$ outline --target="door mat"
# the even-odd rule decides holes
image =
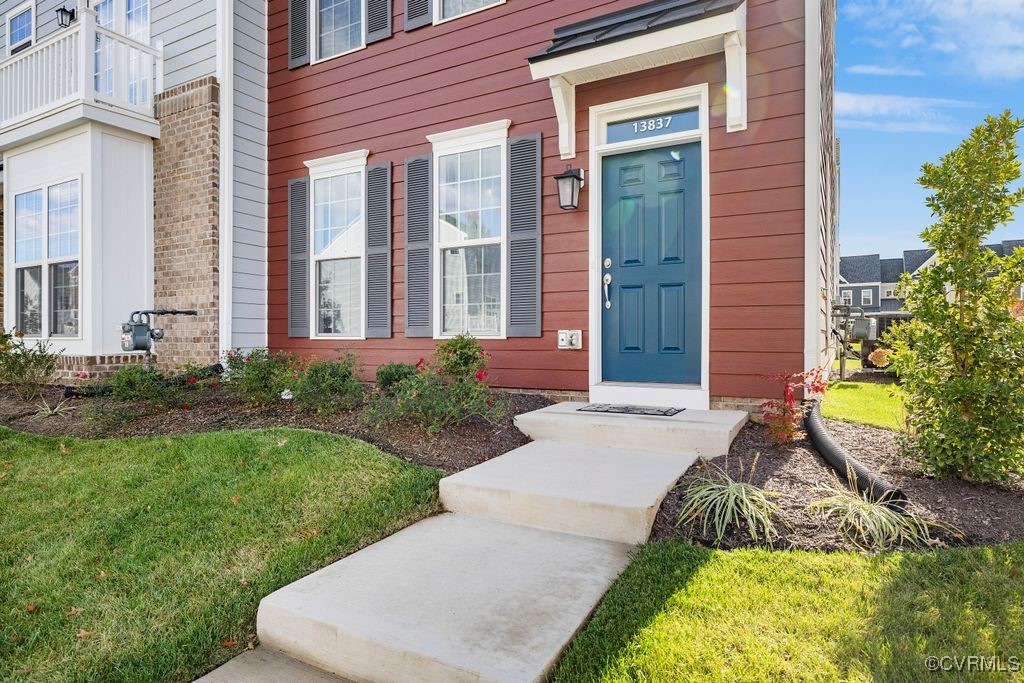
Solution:
[[[580,412],[611,413],[618,414],[652,416],[671,417],[681,412],[686,409],[674,408],[663,408],[628,405],[602,404],[588,404],[576,410]]]

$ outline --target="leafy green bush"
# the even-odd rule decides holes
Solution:
[[[302,407],[312,409],[320,413],[328,413],[343,410],[350,410],[358,406],[362,398],[363,390],[355,371],[356,359],[354,355],[349,354],[339,361],[310,362],[294,381],[293,398],[296,404]]]
[[[488,356],[474,336],[464,333],[440,343],[435,350],[436,364],[444,374],[452,378],[470,378],[484,372],[487,366]]]
[[[474,338],[468,335],[461,335],[438,345],[435,355],[437,362],[433,368],[421,358],[411,374],[406,371],[388,371],[398,374],[403,372],[407,375],[384,387],[378,385],[377,390],[371,394],[365,417],[373,426],[404,420],[423,427],[434,434],[445,428],[455,426],[475,417],[495,422],[504,414],[504,406],[493,398],[485,381],[488,375],[486,370],[487,356]]]
[[[158,405],[170,405],[178,402],[180,395],[178,387],[170,384],[164,376],[153,367],[143,364],[135,364],[122,367],[107,380],[107,385],[110,389],[113,398],[120,401],[147,403]]]
[[[382,392],[390,394],[395,386],[408,377],[416,374],[417,370],[415,365],[403,363],[387,363],[378,367],[376,373],[376,385]]]
[[[22,335],[0,332],[0,382],[10,384],[21,400],[30,401],[40,396],[42,387],[53,382],[60,352],[53,352],[49,343],[41,340],[31,344],[26,343]]]
[[[271,352],[265,348],[258,348],[246,353],[239,350],[231,350],[226,356],[226,378],[228,387],[249,402],[256,405],[269,405],[281,400],[282,392],[291,388],[299,378],[298,360],[290,354],[283,352]]]
[[[938,221],[922,233],[923,240],[935,250],[936,264],[904,277],[901,286],[912,319],[886,334],[885,341],[894,350],[892,366],[902,381],[909,424],[916,436],[913,449],[926,470],[940,476],[955,476],[978,481],[998,481],[1024,469],[1024,323],[1013,315],[1013,291],[1024,282],[1024,248],[1002,258],[983,246],[993,230],[1011,220],[1015,208],[1024,202],[1024,188],[1010,189],[1021,176],[1015,141],[1024,124],[1007,111],[998,117],[989,117],[957,148],[943,157],[940,164],[924,164],[919,184],[933,192],[925,201]]]
[[[706,536],[709,527],[714,527],[716,544],[720,544],[729,529],[745,529],[755,544],[761,540],[771,542],[779,536],[774,520],[778,517],[780,510],[778,505],[771,500],[784,494],[767,490],[750,483],[760,454],[755,454],[747,481],[735,480],[725,470],[702,460],[702,468],[686,488],[684,503],[679,515],[678,524],[698,523]]]

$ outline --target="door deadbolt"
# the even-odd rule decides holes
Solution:
[[[606,257],[603,262],[603,265],[605,269],[611,268],[612,264],[612,260],[611,259]]]

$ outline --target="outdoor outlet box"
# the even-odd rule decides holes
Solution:
[[[557,345],[559,349],[568,350],[577,350],[582,349],[582,330],[559,330]]]

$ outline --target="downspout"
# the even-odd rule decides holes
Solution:
[[[234,93],[233,74],[233,24],[234,14],[230,0],[218,0],[216,8],[217,18],[217,77],[219,85],[219,202],[218,235],[219,268],[218,279],[219,294],[218,299],[218,327],[220,351],[222,355],[232,348],[233,326],[233,208],[234,189],[233,132],[233,97]]]

